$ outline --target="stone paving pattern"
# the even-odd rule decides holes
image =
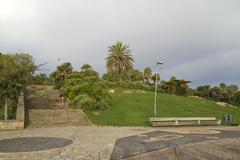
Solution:
[[[28,152],[44,150],[49,150],[51,149],[64,147],[73,143],[73,141],[68,139],[61,138],[47,137],[24,137],[20,138],[17,138],[0,140],[0,152],[7,153],[24,152]]]
[[[185,146],[183,145],[190,144],[195,144],[201,142],[209,141],[214,140],[220,140],[229,138],[233,139],[234,138],[240,138],[240,131],[227,131],[223,130],[215,134],[210,135],[206,134],[181,134],[169,132],[161,131],[155,131],[138,135],[118,139],[116,143],[111,156],[111,160],[124,159],[139,159],[138,155],[147,154],[148,158],[145,159],[167,159],[165,158],[159,158],[159,154],[162,157],[169,157],[169,151],[165,152],[159,153],[157,157],[153,156],[151,158],[152,152],[157,150],[161,151],[163,149],[168,148],[173,151],[173,155],[179,159],[181,156],[183,160],[192,159],[198,159],[198,156],[195,154],[189,154],[192,152],[181,146]],[[216,159],[221,159],[221,155],[218,154],[214,155],[214,153],[202,152],[204,153],[197,153],[201,155],[199,156],[209,160]],[[228,147],[228,151],[233,153],[233,156],[235,151],[239,153],[236,157],[240,158],[240,145],[235,143]],[[223,149],[226,149],[226,146],[222,146]],[[137,156],[136,158],[130,158],[135,156]],[[185,156],[188,155],[189,159]],[[217,144],[215,147],[219,147]],[[228,157],[231,158],[233,157]]]
[[[50,138],[48,142],[40,141],[40,146],[44,146],[46,150],[40,150],[43,148],[36,148],[37,151],[21,151],[19,150],[15,152],[0,151],[0,160],[19,160],[23,159],[28,160],[99,160],[97,159],[105,160],[110,159],[114,146],[118,139],[140,135],[143,139],[145,134],[156,134],[156,136],[152,136],[152,138],[145,138],[146,143],[148,142],[173,140],[186,134],[206,134],[209,140],[191,143],[187,143],[168,147],[147,152],[130,157],[124,158],[129,160],[144,159],[172,160],[195,159],[206,159],[210,157],[212,159],[221,159],[219,160],[227,159],[240,160],[240,140],[238,132],[240,131],[240,127],[189,127],[165,128],[121,127],[108,127],[86,126],[73,126],[71,127],[62,127],[40,128],[28,128],[24,130],[10,131],[0,131],[0,145],[2,140],[20,138],[28,138],[35,137],[39,141],[38,137],[46,138]],[[231,137],[216,138],[216,134],[221,134],[221,130],[228,131],[238,131]],[[168,136],[162,137],[155,133],[165,133],[169,132]],[[36,142],[33,141],[33,147]],[[62,141],[58,141],[58,137]],[[55,139],[57,143],[54,143]],[[70,142],[67,145],[66,142]],[[63,146],[57,146],[61,144]],[[52,146],[52,149],[48,146]],[[5,146],[0,146],[1,148]],[[59,147],[61,148],[54,148]]]
[[[73,141],[73,143],[61,148],[57,148],[49,149],[49,143],[45,143],[46,150],[42,150],[30,152],[16,152],[8,153],[0,151],[0,160],[19,160],[23,159],[28,160],[98,160],[100,156],[102,160],[109,159],[116,140],[116,139],[127,136],[142,133],[149,130],[149,129],[140,128],[140,129],[111,127],[72,126],[73,127],[62,127],[40,128],[28,128],[24,130],[10,131],[0,131],[0,143],[1,145],[1,140],[28,137],[36,137],[61,138]],[[5,146],[0,146],[1,147]]]

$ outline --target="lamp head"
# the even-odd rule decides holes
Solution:
[[[161,65],[165,63],[161,62],[163,61],[159,61],[158,60],[157,65]]]

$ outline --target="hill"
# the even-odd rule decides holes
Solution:
[[[95,124],[104,125],[127,126],[149,126],[148,119],[149,117],[153,116],[153,108],[154,92],[148,92],[136,90],[127,90],[117,89],[113,96],[113,105],[106,110],[102,111],[87,111],[86,113],[91,122]],[[217,118],[222,120],[224,114],[232,114],[234,117],[234,122],[240,124],[240,108],[234,106],[228,105],[224,106],[216,104],[216,102],[210,101],[202,98],[196,97],[185,97],[173,95],[161,94],[157,94],[157,101],[158,102],[157,109],[157,116],[162,117],[204,117],[213,116]]]

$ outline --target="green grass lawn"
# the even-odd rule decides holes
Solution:
[[[121,89],[117,89],[115,94],[113,94],[113,105],[105,111],[96,111],[91,112],[89,111],[85,112],[88,117],[92,123],[102,125],[127,126],[149,126],[148,118],[153,116],[153,104],[154,92],[150,92],[142,93],[136,90],[130,90],[134,93],[123,93]],[[222,119],[224,114],[233,114],[235,123],[240,123],[240,108],[232,107],[227,105],[226,107],[218,105],[214,102],[205,99],[193,97],[184,97],[173,95],[162,94],[158,94],[157,101],[158,101],[157,110],[157,116],[162,117],[207,117],[212,116]],[[100,114],[95,114],[97,112]]]

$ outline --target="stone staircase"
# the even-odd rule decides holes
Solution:
[[[79,109],[74,109],[67,103],[63,105],[58,104],[58,93],[52,86],[42,85],[34,85],[32,86],[27,88],[26,95],[26,99],[25,120],[25,126],[29,128],[51,127],[68,126],[83,126],[88,125],[88,123],[84,116],[82,111]]]

